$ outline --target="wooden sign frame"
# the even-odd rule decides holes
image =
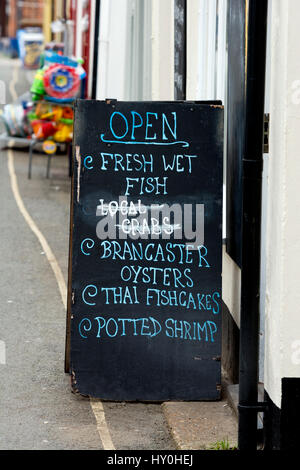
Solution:
[[[65,370],[71,374],[73,390],[78,393],[103,399],[134,401],[199,400],[216,400],[220,398],[221,386],[221,307],[223,158],[223,107],[220,102],[132,102],[77,100],[75,106],[72,189],[71,199],[69,267]],[[102,219],[95,214],[100,200],[106,204],[123,195],[135,203],[140,199],[143,206],[151,203],[189,205],[204,205],[204,242],[187,254],[185,248],[173,248],[177,244],[191,244],[186,237],[180,242],[172,238],[162,241],[155,267],[143,260],[140,267],[144,274],[143,281],[134,276],[135,271],[125,259],[130,247],[144,249],[149,240],[128,241],[127,254],[110,256],[108,247],[104,255],[104,240],[96,236],[96,222]],[[137,186],[137,169],[142,163],[137,155],[151,155],[152,186],[145,187]],[[136,155],[134,171],[125,166],[123,155]],[[149,286],[145,284],[150,272],[163,273],[163,282],[152,278]],[[179,304],[177,291],[183,292],[180,299],[189,298],[189,308],[184,300]],[[163,305],[162,291],[170,304]],[[151,246],[159,243],[156,237]]]

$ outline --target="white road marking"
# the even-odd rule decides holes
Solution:
[[[106,422],[104,409],[101,401],[90,397],[90,401],[92,409],[96,419],[97,424],[97,428],[101,439],[104,450],[115,450],[114,444],[113,444],[109,430]]]
[[[25,207],[19,191],[16,175],[14,167],[14,155],[12,149],[9,148],[7,152],[8,158],[8,169],[10,177],[11,186],[12,190],[14,196],[18,207],[25,220],[32,231],[36,236],[39,241],[53,271],[56,279],[61,296],[65,310],[67,306],[67,288],[62,272],[54,254],[42,232],[39,229]]]
[[[15,65],[13,69],[12,75],[12,79],[9,85],[9,90],[13,101],[16,101],[18,97],[15,87],[16,84],[18,80],[18,75],[19,67]]]
[[[8,158],[8,169],[10,178],[11,188],[18,207],[25,220],[34,234],[35,234],[39,241],[52,269],[54,273],[65,310],[67,307],[67,287],[61,270],[56,258],[43,234],[39,229],[27,210],[20,194],[14,165],[14,155],[12,149],[9,148],[7,152]],[[101,401],[90,398],[90,404],[96,420],[98,433],[104,450],[115,450],[108,427],[103,406]],[[17,99],[17,94],[15,89],[15,85],[18,80],[18,73],[19,67],[15,66],[13,70],[13,76],[9,88],[11,94],[14,100]],[[13,144],[13,139],[9,144],[9,145]]]
[[[0,364],[2,365],[6,365],[6,346],[4,341],[2,340],[0,340]]]

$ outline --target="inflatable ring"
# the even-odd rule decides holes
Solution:
[[[80,85],[80,78],[76,71],[74,67],[67,66],[62,64],[53,64],[45,71],[44,76],[44,86],[46,91],[49,96],[60,99],[71,98],[75,96],[78,92]]]

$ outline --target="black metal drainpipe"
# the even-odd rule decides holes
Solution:
[[[261,216],[262,177],[263,159],[263,130],[266,51],[267,13],[268,0],[248,0],[248,32],[246,66],[246,119],[245,140],[243,164],[243,202],[242,225],[242,258],[241,291],[240,344],[239,412],[239,430],[238,445],[240,450],[257,450],[257,411],[266,411],[265,403],[258,403],[258,368],[259,346],[259,311]]]
[[[97,82],[98,60],[99,40],[99,35],[100,13],[100,0],[96,0],[95,3],[95,17],[94,44],[93,59],[92,86],[91,97],[92,99],[96,99]]]
[[[186,46],[186,24],[187,4],[186,0],[174,0],[174,100],[179,100],[181,101],[186,100],[186,63],[187,59]]]

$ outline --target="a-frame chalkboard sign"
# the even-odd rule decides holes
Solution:
[[[186,400],[214,400],[220,398],[221,322],[222,198],[223,152],[223,107],[218,103],[178,102],[129,102],[76,100],[75,107],[70,243],[69,293],[67,327],[67,359],[74,389],[81,394],[111,400],[145,401]]]

